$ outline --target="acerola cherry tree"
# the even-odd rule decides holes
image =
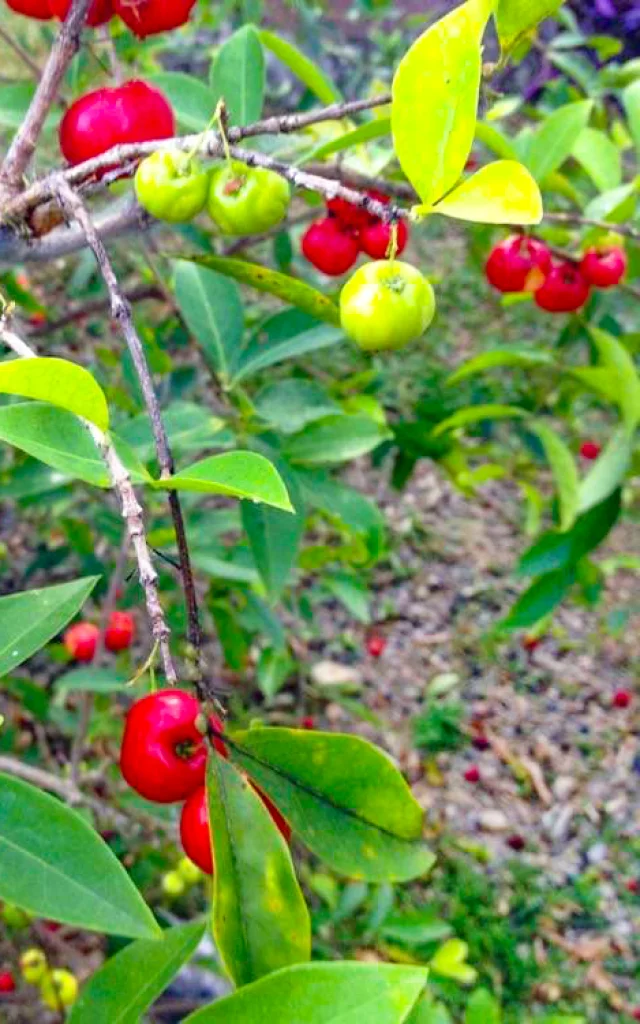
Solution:
[[[627,262],[608,220],[628,196],[603,201],[600,215],[557,209],[544,226],[541,188],[571,154],[592,106],[572,102],[562,140],[572,140],[566,152],[534,136],[521,145],[477,122],[479,96],[497,69],[481,62],[488,21],[495,22],[503,66],[551,7],[543,1],[469,0],[428,28],[405,54],[394,75],[392,93],[348,101],[290,44],[248,24],[224,42],[214,61],[211,90],[193,78],[160,76],[160,83],[137,78],[85,92],[73,100],[59,124],[60,158],[41,176],[27,181],[35,149],[86,31],[117,17],[141,40],[198,21],[196,0],[8,1],[12,9],[35,19],[64,18],[38,87],[0,169],[1,260],[8,265],[55,259],[88,249],[95,257],[122,347],[122,391],[97,367],[40,355],[7,302],[0,325],[0,340],[15,357],[0,364],[0,392],[23,399],[0,408],[0,438],[87,493],[87,509],[105,508],[104,492],[115,494],[122,517],[113,545],[123,552],[103,597],[100,623],[78,622],[63,635],[70,658],[86,664],[130,648],[135,634],[134,618],[116,608],[127,556],[132,551],[147,613],[148,656],[132,681],[151,680],[151,692],[134,700],[126,716],[120,754],[120,772],[133,791],[152,803],[180,803],[180,836],[189,861],[165,877],[165,893],[188,885],[194,864],[213,876],[211,925],[221,963],[237,992],[190,1015],[193,1024],[230,1020],[320,1023],[358,1018],[364,1005],[373,1024],[419,1020],[428,1009],[425,967],[354,963],[311,963],[311,926],[289,843],[299,842],[341,876],[374,883],[405,882],[425,876],[435,860],[423,838],[423,814],[397,767],[377,747],[354,736],[280,727],[240,727],[204,661],[204,642],[214,623],[227,658],[234,657],[236,608],[270,635],[261,671],[276,672],[286,647],[272,609],[286,591],[309,512],[337,521],[357,549],[356,564],[374,563],[381,547],[378,510],[325,469],[392,440],[401,455],[402,431],[391,434],[383,409],[356,393],[337,405],[308,381],[274,381],[271,397],[246,391],[245,381],[275,365],[348,340],[363,359],[417,342],[436,313],[436,294],[423,269],[398,259],[422,221],[437,215],[520,231],[495,247],[485,267],[490,284],[557,314],[581,309],[596,289],[607,289],[623,280]],[[84,804],[100,820],[111,812],[81,772],[93,702],[86,692],[66,779],[5,757],[0,762],[0,898],[38,917],[133,940],[103,966],[77,995],[73,975],[49,968],[36,949],[21,970],[49,1008],[72,1007],[70,1022],[140,1018],[196,949],[209,921],[162,927],[101,834],[68,804]],[[580,580],[586,558],[616,521],[640,411],[640,382],[623,345],[596,322],[584,326],[599,364],[583,375],[547,354],[502,352],[459,368],[457,381],[500,365],[545,368],[620,408],[621,432],[581,482],[571,452],[544,419],[516,406],[468,406],[447,414],[426,434],[409,431],[411,465],[423,454],[438,459],[464,488],[471,478],[461,430],[492,418],[524,419],[548,457],[558,489],[558,521],[527,554],[533,583],[512,612],[506,628],[529,628]],[[192,343],[187,359],[210,374],[210,408],[159,395],[153,360],[160,354],[137,321],[110,242],[135,231],[126,248],[143,250]],[[95,574],[0,599],[0,674],[10,673],[66,628],[101,582]],[[338,300],[292,274],[237,257],[260,236],[277,237],[284,223],[317,214],[318,199],[326,208],[301,237],[302,255],[328,278],[349,272],[360,254],[370,257],[344,284]],[[262,118],[265,48],[289,65],[326,105]],[[198,495],[237,500],[247,565],[210,544],[211,520],[199,518]],[[326,158],[390,135],[393,144],[381,178]],[[239,283],[287,304],[247,340]],[[187,627],[172,631],[165,588],[171,589],[150,534],[179,574]],[[210,557],[229,588],[207,590],[205,617],[198,570]],[[204,91],[208,102],[194,134],[175,134],[194,119],[183,98]],[[476,136],[500,157],[467,174],[468,157]],[[340,137],[310,145],[307,131],[333,122],[345,127]],[[167,267],[145,241],[152,227],[166,232]],[[585,236],[545,237],[554,218]],[[291,139],[286,160],[262,142]],[[112,818],[118,827],[130,824],[125,804]],[[370,654],[380,656],[385,638],[370,637]],[[221,450],[193,462],[193,451]],[[476,767],[464,776],[472,784],[481,778]]]

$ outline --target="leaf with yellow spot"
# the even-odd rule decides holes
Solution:
[[[288,845],[274,824],[262,800],[248,781],[221,757],[209,757],[207,777],[207,793],[215,866],[213,912],[213,933],[222,961],[230,977],[237,986],[246,985],[278,969],[309,960],[311,944],[309,914],[295,875]]]
[[[482,223],[524,225],[540,223],[543,215],[542,199],[539,187],[529,171],[519,162],[511,160],[501,160],[488,164],[456,188],[429,210],[453,218]]]

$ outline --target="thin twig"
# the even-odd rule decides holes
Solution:
[[[640,230],[634,228],[627,224],[618,224],[597,219],[586,217],[579,213],[569,212],[550,212],[546,211],[543,218],[547,221],[572,225],[594,227],[619,234],[632,239],[640,241]]]
[[[110,299],[107,295],[93,299],[70,309],[57,319],[45,322],[29,328],[28,336],[34,338],[43,335],[47,336],[60,330],[75,322],[104,311],[110,305]],[[130,303],[134,303],[152,299],[162,300],[164,296],[158,287],[152,284],[141,284],[125,292],[125,296]]]

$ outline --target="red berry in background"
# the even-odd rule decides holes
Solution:
[[[541,643],[541,637],[533,635],[527,634],[522,638],[522,645],[525,650],[530,653],[534,651]]]
[[[485,271],[488,281],[498,290],[504,293],[521,292],[527,289],[529,276],[536,270],[545,275],[551,268],[551,254],[545,243],[522,235],[514,235],[495,245],[488,258],[485,267]]]
[[[467,782],[472,783],[478,783],[481,777],[479,768],[475,765],[468,768],[464,773],[464,778]]]
[[[135,623],[130,613],[121,611],[114,611],[109,618],[105,632],[104,639],[105,647],[112,652],[118,652],[130,647],[135,635]]]
[[[13,974],[9,971],[0,972],[0,995],[12,993],[16,990],[16,983]]]
[[[591,461],[597,459],[601,452],[601,446],[595,442],[587,441],[582,444],[580,448],[580,455],[585,459]]]
[[[8,7],[15,12],[34,19],[43,20],[50,20],[52,16],[49,0],[6,0]]]
[[[174,29],[186,24],[197,0],[114,0],[116,12],[133,33],[140,38]]]
[[[637,1021],[640,1021],[640,1008],[639,1008],[632,1010],[632,1018]]]
[[[107,23],[114,16],[113,0],[94,0],[88,12],[86,24],[91,27],[96,27]],[[61,21],[65,19],[71,7],[72,0],[49,0],[51,14]]]
[[[619,689],[614,693],[613,700],[613,707],[620,709],[625,709],[629,707],[632,701],[632,693],[626,689]]]
[[[94,658],[100,633],[98,626],[87,622],[80,622],[70,627],[64,634],[63,641],[65,647],[73,659],[80,662],[91,662]]]
[[[640,879],[630,879],[626,884],[627,891],[631,893],[636,895],[640,894]]]
[[[301,720],[300,724],[302,729],[311,730],[315,730],[315,719],[311,716],[304,716]]]
[[[160,803],[169,803],[185,799],[204,782],[207,753],[206,743],[195,725],[200,713],[199,703],[193,696],[179,689],[168,689],[151,694],[136,702],[127,714],[120,756],[120,768],[127,783],[146,799]],[[222,756],[226,756],[226,749],[221,741],[216,740],[214,745]],[[212,719],[212,725],[221,733],[223,724],[217,719]]]
[[[133,80],[115,88],[103,88],[87,94],[72,104],[64,115],[59,128],[60,145],[63,155],[70,164],[77,164],[101,154],[118,144],[148,141],[172,137],[175,130],[175,119],[170,103],[160,91],[142,81]]]
[[[28,322],[33,326],[41,326],[47,323],[47,314],[43,311],[36,311],[28,317]]]
[[[524,838],[519,834],[513,834],[507,838],[507,844],[510,848],[516,852],[521,852],[525,847],[526,843]]]
[[[581,308],[589,298],[590,292],[590,286],[583,276],[578,266],[570,261],[564,261],[554,265],[548,273],[543,283],[534,293],[534,301],[538,307],[550,312],[574,312]]]
[[[472,739],[472,744],[474,748],[480,751],[485,751],[490,748],[491,744],[487,736],[483,734],[476,734]]]
[[[302,251],[307,260],[320,271],[329,276],[339,276],[347,272],[355,264],[360,250],[360,246],[357,234],[333,217],[328,217],[311,224],[302,237]]]
[[[382,259],[386,258],[390,246],[392,231],[392,224],[379,220],[373,220],[360,230],[360,246],[363,252],[374,259]],[[396,224],[396,256],[400,256],[406,247],[409,235],[408,229],[404,220],[398,220]]]
[[[590,249],[584,254],[580,263],[580,269],[583,276],[594,287],[605,289],[616,286],[623,278],[627,269],[627,259],[625,251],[619,246],[599,249],[595,248]]]
[[[369,636],[366,641],[366,648],[369,655],[375,658],[381,657],[387,645],[387,639],[380,634],[375,633]]]

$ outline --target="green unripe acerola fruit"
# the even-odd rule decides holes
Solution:
[[[341,325],[345,332],[362,350],[372,352],[399,349],[420,337],[432,321],[435,311],[435,297],[431,285],[415,267],[402,261],[381,260],[366,264],[357,270],[344,286],[340,298]]]
[[[161,883],[163,892],[168,896],[172,898],[176,898],[180,896],[185,892],[186,888],[185,882],[182,876],[176,871],[170,871],[163,876]]]
[[[210,216],[225,235],[249,235],[267,231],[281,222],[286,216],[290,201],[290,189],[286,180],[271,170],[260,168],[251,168],[239,161],[232,161],[212,173],[207,205]]]
[[[195,159],[183,153],[169,150],[158,150],[141,162],[135,176],[135,189],[138,200],[150,214],[158,219],[173,223],[182,223],[190,221],[203,210],[207,199],[209,184],[209,172]]]
[[[183,881],[188,885],[193,885],[200,881],[203,876],[203,872],[187,857],[183,857],[179,862],[177,866],[177,872]]]
[[[5,903],[0,912],[0,917],[7,926],[16,930],[27,928],[30,923],[32,917],[25,911],[9,903]]]

